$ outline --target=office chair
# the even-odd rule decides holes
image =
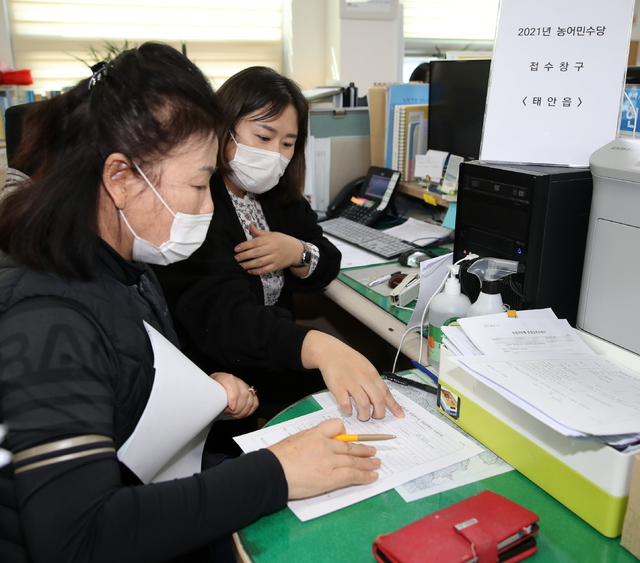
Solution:
[[[7,163],[9,167],[13,167],[12,159],[14,157],[22,135],[22,123],[25,115],[33,106],[40,102],[30,102],[32,103],[20,104],[9,107],[5,112],[6,143]]]

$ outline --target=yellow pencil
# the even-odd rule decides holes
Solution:
[[[378,434],[362,434],[358,435],[353,434],[349,435],[338,435],[333,438],[344,442],[367,441],[374,441],[387,440],[396,438],[396,435]]]

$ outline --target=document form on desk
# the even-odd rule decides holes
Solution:
[[[380,433],[397,435],[397,439],[371,444],[375,446],[382,463],[377,481],[367,485],[350,487],[308,499],[289,502],[289,506],[300,520],[305,521],[321,516],[386,491],[417,477],[443,468],[473,456],[483,451],[479,446],[408,398],[400,393],[393,394],[405,411],[405,418],[397,418],[389,413],[381,420],[358,421],[355,415],[349,417],[342,414],[337,405],[283,423],[270,426],[234,439],[246,453],[266,447],[300,431],[308,429],[329,418],[342,418],[348,434]]]
[[[595,355],[565,319],[558,319],[550,308],[538,310],[518,311],[516,318],[509,318],[506,313],[462,318],[458,319],[458,323],[473,342],[485,355],[515,355],[545,353],[559,353],[563,355]]]
[[[492,387],[501,393],[501,389],[523,401],[523,408],[539,419],[538,412],[552,419],[556,424],[542,420],[566,436],[602,436],[640,433],[640,376],[608,357],[595,355],[590,356],[566,357],[550,354],[536,357],[513,357],[479,356],[454,358],[473,372],[493,383]]]
[[[452,357],[454,362],[464,366],[489,386],[549,426],[567,436],[608,436],[640,433],[640,375],[626,368],[611,358],[596,355],[582,340],[574,329],[563,320],[558,320],[550,309],[534,312],[518,312],[518,318],[510,318],[504,313],[459,319],[460,326],[473,343],[486,355]]]
[[[522,323],[529,323],[537,321],[559,321],[552,310],[548,308],[544,309],[517,311],[517,320],[507,317],[506,313],[465,318],[461,323],[468,328],[468,332],[461,326],[450,325],[442,327],[445,338],[443,342],[451,352],[458,356],[468,356],[489,354],[494,352],[499,353],[504,350],[512,353],[517,349],[521,350],[528,342],[534,346],[527,350],[533,352],[540,347],[539,343],[548,335],[539,334],[537,326],[534,333],[527,335],[523,333]],[[576,349],[591,353],[591,351],[565,323],[556,326],[555,336],[563,335],[561,340],[567,340],[566,335],[568,329],[574,339],[580,340],[576,343]],[[519,331],[517,335],[512,334],[514,330]]]
[[[444,336],[442,344],[451,352],[456,356],[464,356],[483,355],[483,353],[471,340],[462,329],[460,326],[452,325],[442,327]]]

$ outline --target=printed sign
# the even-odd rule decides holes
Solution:
[[[626,69],[634,4],[634,0],[515,0],[502,0],[492,62],[480,157],[480,161],[579,166],[588,166],[590,154],[617,137],[620,125],[619,116]]]

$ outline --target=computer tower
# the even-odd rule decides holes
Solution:
[[[589,169],[545,166],[489,164],[472,161],[460,165],[454,248],[454,262],[472,253],[485,257],[492,257],[518,261],[524,265],[524,273],[514,274],[503,279],[501,292],[504,303],[516,310],[551,307],[558,317],[566,319],[575,327],[578,306],[592,192],[592,177]],[[475,302],[481,286],[478,277],[465,271],[471,261],[464,261],[461,266],[460,279],[464,292]]]

